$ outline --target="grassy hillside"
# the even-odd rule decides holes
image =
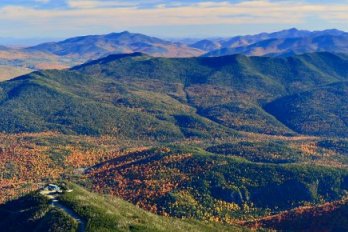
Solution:
[[[173,218],[158,216],[145,211],[135,206],[120,199],[112,197],[103,197],[85,190],[75,185],[73,185],[74,192],[65,194],[64,196],[60,198],[61,202],[72,208],[77,213],[87,220],[87,226],[86,231],[147,231],[151,232],[158,231],[198,231],[202,232],[207,231],[249,231],[240,227],[211,223],[207,223],[189,220],[171,219]]]
[[[115,55],[79,66],[71,70],[38,72],[0,84],[0,112],[4,119],[0,123],[0,130],[10,132],[27,132],[58,131],[70,134],[82,134],[93,135],[110,134],[126,138],[153,138],[157,140],[171,140],[196,137],[202,138],[232,136],[235,130],[272,134],[290,135],[295,133],[317,134],[315,127],[305,130],[291,125],[275,112],[263,107],[279,98],[299,94],[304,91],[310,91],[319,87],[346,80],[348,75],[348,59],[344,56],[340,56],[327,53],[321,53],[288,58],[267,58],[238,56],[232,56],[213,58],[198,58],[176,59],[154,58],[138,53],[128,55]],[[340,117],[345,120],[341,112],[331,108],[322,116],[324,122]],[[334,129],[319,130],[322,135],[344,135],[348,129],[342,126],[337,134]],[[297,119],[308,125],[310,120],[299,113]],[[337,91],[332,100],[340,98]],[[342,92],[341,97],[346,95]]]
[[[9,232],[19,232],[32,231],[45,232],[49,231],[54,232],[71,232],[76,231],[77,227],[77,223],[71,218],[63,212],[50,206],[49,204],[49,200],[42,196],[37,193],[32,193],[13,201],[11,201],[3,205],[0,205],[0,224],[1,228]]]
[[[79,215],[86,221],[86,232],[108,231],[112,232],[143,231],[155,232],[166,231],[195,231],[200,232],[207,231],[250,231],[241,227],[229,225],[224,225],[187,220],[174,219],[167,217],[158,216],[145,211],[120,199],[112,197],[105,197],[89,192],[82,188],[73,184],[69,184],[69,187],[73,189],[73,192],[65,194],[59,198],[60,204],[70,208]],[[25,231],[47,231],[56,232],[77,231],[78,224],[65,212],[60,209],[49,204],[49,200],[37,193],[33,193],[0,206],[0,222],[1,228],[6,228],[6,231],[14,231],[18,232]]]

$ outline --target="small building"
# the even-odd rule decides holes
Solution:
[[[50,184],[46,186],[43,190],[43,191],[51,193],[61,193],[63,192],[61,188],[59,186],[52,184]]]

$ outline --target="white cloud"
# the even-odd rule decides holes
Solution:
[[[106,27],[115,30],[132,27],[160,26],[183,25],[215,25],[228,24],[232,25],[265,24],[273,25],[280,24],[298,24],[305,21],[309,17],[316,17],[331,22],[336,22],[342,20],[348,19],[348,4],[330,3],[308,3],[301,1],[276,1],[261,0],[247,1],[238,3],[224,2],[205,2],[174,6],[169,7],[162,4],[157,7],[147,8],[139,8],[136,4],[126,3],[122,1],[70,0],[69,2],[70,9],[38,9],[23,7],[7,6],[0,9],[0,21],[9,23],[13,22],[24,25],[34,31],[45,31],[48,33],[59,30],[63,31],[72,29],[81,30],[88,28]],[[2,32],[7,33],[3,28]]]
[[[67,3],[69,7],[74,8],[86,9],[87,8],[91,9],[100,8],[108,8],[113,7],[111,8],[124,7],[129,7],[136,6],[136,3],[125,2],[121,1],[112,1],[108,0],[104,1],[92,0],[68,0]]]
[[[46,4],[50,2],[52,0],[35,0],[35,2]]]

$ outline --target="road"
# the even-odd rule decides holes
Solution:
[[[79,225],[78,226],[78,232],[85,232],[86,230],[86,222],[77,214],[74,211],[60,203],[58,200],[54,199],[51,204],[52,206],[57,208],[63,211],[69,215],[71,217],[77,221]]]

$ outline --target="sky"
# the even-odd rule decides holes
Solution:
[[[175,1],[153,0],[28,0],[0,0],[0,37],[15,38],[65,38],[79,35],[98,34],[125,31],[137,32],[164,38],[187,38],[220,37],[268,32],[295,27],[301,29],[318,30],[335,28],[348,31],[348,0],[333,0],[329,1],[317,0],[233,0],[229,1],[211,0],[206,1],[200,0],[181,0]]]

